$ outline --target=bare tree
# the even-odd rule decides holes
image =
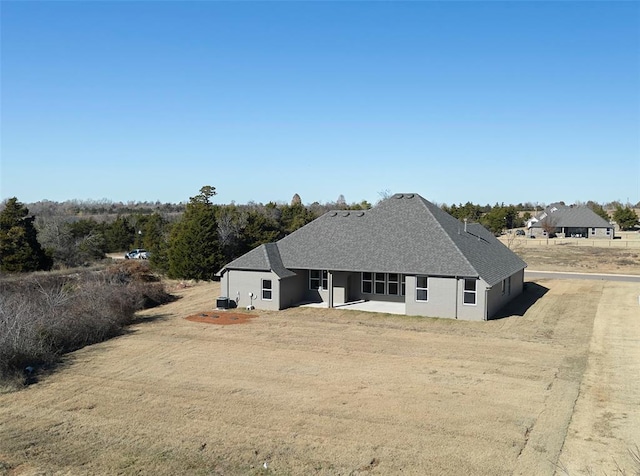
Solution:
[[[557,220],[549,215],[547,215],[540,223],[542,229],[546,234],[547,240],[547,244],[549,238],[556,233],[557,227]]]

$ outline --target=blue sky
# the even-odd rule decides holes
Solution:
[[[25,203],[41,200],[186,201],[205,184],[217,187],[217,203],[287,201],[297,192],[305,203],[334,201],[342,194],[348,202],[378,201],[381,192],[415,192],[437,203],[548,203],[555,201],[640,202],[640,2],[323,2],[1,1],[1,142],[0,199],[16,196]]]

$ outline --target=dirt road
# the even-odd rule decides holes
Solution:
[[[638,283],[542,280],[528,285],[524,300],[510,310],[511,317],[483,323],[381,315],[354,311],[301,308],[278,312],[261,312],[245,324],[225,326],[187,321],[184,317],[211,309],[219,292],[217,284],[201,284],[178,291],[184,298],[160,308],[146,311],[125,336],[72,353],[55,374],[20,392],[0,395],[0,472],[15,475],[56,474],[438,474],[553,474],[563,465],[575,474],[616,473],[612,461],[631,472],[633,467],[626,447],[640,440],[640,422],[637,405],[638,333]]]

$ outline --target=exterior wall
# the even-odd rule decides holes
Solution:
[[[485,281],[478,279],[476,285],[476,305],[471,305],[463,304],[464,292],[464,279],[457,279],[458,284],[457,297],[458,308],[457,309],[457,318],[463,320],[481,321],[487,319],[487,307],[488,295],[487,291],[488,287]]]
[[[560,227],[556,228],[556,236],[569,238],[576,237],[598,239],[613,239],[615,235],[615,230],[613,224],[610,228],[602,227]],[[537,237],[546,237],[546,233],[542,228],[533,226],[529,231],[530,233]],[[607,234],[607,229],[609,230],[609,234]]]
[[[407,275],[405,278],[406,286],[406,314],[411,315],[448,318],[456,318],[456,280],[451,278],[444,278],[428,277],[428,302],[417,301],[416,296],[416,285],[417,281],[416,276]]]
[[[524,282],[524,269],[511,276],[511,280],[510,293],[508,285],[507,287],[506,285],[504,295],[502,291],[502,284],[499,283],[491,288],[487,291],[487,315],[489,319],[497,313],[502,307],[522,293]]]
[[[360,273],[338,272],[332,273],[328,283],[334,287],[333,300],[334,306],[362,299],[372,301],[405,302],[407,315],[458,319],[465,320],[484,320],[492,316],[507,303],[522,293],[524,282],[524,269],[511,276],[511,290],[503,294],[501,283],[489,288],[484,280],[477,280],[476,289],[476,303],[472,305],[464,304],[464,278],[428,277],[428,301],[416,301],[416,276],[405,275],[406,296],[362,293]],[[221,294],[232,300],[237,300],[238,307],[247,307],[250,303],[249,292],[255,295],[252,303],[256,309],[275,310],[284,309],[306,301],[329,302],[329,290],[309,290],[309,273],[305,270],[296,270],[296,276],[280,280],[273,272],[227,270],[221,278]],[[270,279],[272,283],[272,300],[262,300],[262,279]]]
[[[285,309],[296,305],[306,300],[305,295],[308,289],[308,275],[303,271],[296,271],[296,276],[283,279],[280,283],[279,287],[280,291],[280,309]]]
[[[588,228],[588,238],[599,239],[613,239],[615,235],[614,226],[612,225],[608,229],[610,234],[607,234],[607,228]]]
[[[487,287],[484,281],[478,279],[476,287],[476,305],[463,305],[464,287],[464,279],[441,277],[428,277],[428,302],[416,301],[416,276],[406,276],[406,314],[411,315],[468,320],[484,320],[486,315],[485,309],[487,300],[485,291]]]
[[[281,309],[280,304],[280,292],[281,282],[275,273],[267,272],[236,270],[227,270],[221,279],[221,294],[227,297],[231,300],[237,300],[238,307],[246,307],[252,303],[256,309],[275,310]],[[262,279],[270,279],[272,283],[272,300],[267,300],[262,299]],[[255,296],[252,301],[249,296],[250,291]]]

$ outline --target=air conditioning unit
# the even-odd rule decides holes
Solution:
[[[227,297],[218,297],[216,303],[216,308],[219,309],[229,309],[229,298]]]

